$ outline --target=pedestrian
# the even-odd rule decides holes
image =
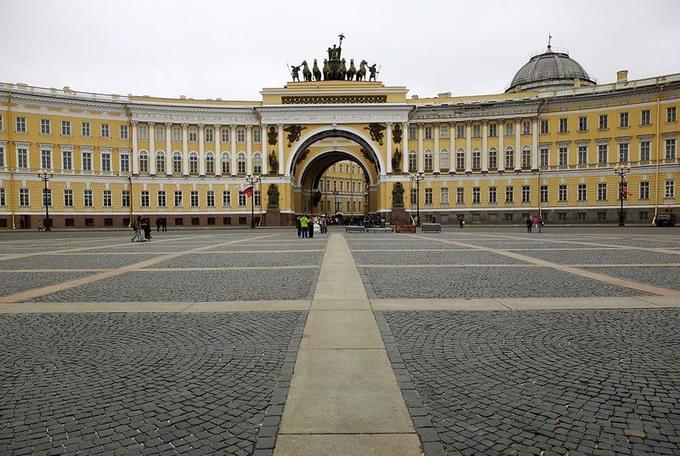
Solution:
[[[541,217],[539,217],[538,230],[539,233],[542,233],[542,229],[544,225],[544,219]]]
[[[148,241],[152,240],[151,239],[151,230],[150,219],[146,218],[148,219],[144,219],[143,226],[144,239]]]
[[[309,238],[313,238],[314,234],[314,228],[315,224],[314,220],[315,220],[313,216],[310,216],[309,224],[308,229],[308,236]]]
[[[142,241],[143,237],[142,236],[142,221],[141,216],[137,216],[137,217],[133,223],[132,227],[134,231],[134,234],[131,240],[133,242],[138,242]]]
[[[163,217],[165,218],[162,218],[162,230],[163,232],[167,232],[167,218]]]
[[[327,221],[326,217],[322,217],[321,220],[321,232],[322,234],[326,234],[327,232]]]
[[[158,218],[156,220],[156,226],[157,232],[160,232],[161,228],[161,220],[162,219]]]
[[[302,231],[301,220],[302,216],[298,216],[300,215],[296,216],[296,225],[298,239],[302,237]]]
[[[527,227],[527,232],[530,233],[532,232],[532,222],[531,217],[527,217],[526,223]]]
[[[465,222],[463,218],[462,217],[459,221],[459,225],[461,230],[464,228]]]
[[[309,226],[309,220],[305,214],[304,214],[300,217],[299,221],[302,238],[307,238],[308,236],[309,230],[308,232]]]

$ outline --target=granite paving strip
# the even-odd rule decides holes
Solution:
[[[532,257],[501,249],[474,245],[452,240],[435,238],[412,234],[407,236],[467,247],[473,247],[480,250],[497,254],[513,258],[540,266],[546,267],[580,276],[617,286],[657,295],[675,297],[680,299],[680,291],[658,287],[628,279],[622,279],[578,268],[571,267]]]
[[[345,454],[398,455],[421,455],[420,443],[389,361],[371,308],[348,246],[343,236],[336,233],[331,236],[327,246],[311,306],[273,454],[278,455],[328,455]]]
[[[203,312],[220,313],[226,312],[295,311],[305,311],[309,309],[311,300],[264,300],[262,301],[234,301],[212,302],[156,302],[152,301],[146,302],[27,302],[0,306],[0,314],[23,313],[115,313],[119,312],[128,313],[199,313]]]
[[[56,284],[12,294],[0,297],[0,304],[5,303],[14,303],[24,301],[29,301],[39,297],[87,284],[118,276],[135,270],[160,263],[183,255],[202,251],[214,246],[212,244],[208,246],[199,247],[187,251],[170,254],[162,255],[115,269],[109,270],[84,277],[70,280]],[[217,245],[227,245],[242,242],[244,238],[225,242]],[[270,237],[273,235],[263,235],[258,238],[265,238]],[[251,240],[254,238],[250,237],[245,239]]]

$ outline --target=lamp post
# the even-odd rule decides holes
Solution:
[[[538,187],[538,203],[539,219],[542,219],[542,181],[541,168],[539,167],[537,171]]]
[[[625,226],[624,199],[626,195],[625,180],[625,175],[631,172],[630,166],[624,166],[622,165],[614,169],[615,174],[616,174],[620,177],[619,188],[619,198],[620,202],[619,217],[619,226]]]
[[[44,222],[45,231],[51,231],[51,222],[49,216],[49,205],[47,200],[48,182],[54,175],[45,171],[42,172],[37,175],[44,182],[43,197],[43,203],[45,207],[45,224]]]
[[[416,225],[420,227],[420,215],[419,211],[420,207],[419,188],[420,181],[422,181],[425,177],[423,172],[419,172],[415,173],[411,173],[410,178],[411,182],[416,182],[417,197],[416,195],[417,208]]]
[[[255,185],[261,181],[261,176],[248,174],[245,178],[247,183],[252,186],[251,205],[251,229],[255,229],[254,209],[255,189]]]
[[[334,214],[337,214],[339,212],[338,209],[337,199],[338,195],[339,192],[337,190],[332,192],[335,198],[335,207]]]

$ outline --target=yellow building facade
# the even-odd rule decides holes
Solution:
[[[252,214],[264,225],[292,225],[296,213],[377,213],[388,221],[396,211],[453,224],[463,217],[467,223],[520,224],[530,215],[541,215],[550,223],[617,223],[622,193],[627,223],[650,223],[658,212],[678,213],[680,174],[678,155],[680,91],[680,73],[632,81],[621,71],[613,83],[596,84],[568,54],[548,48],[521,68],[504,94],[456,97],[448,93],[429,98],[407,97],[407,88],[362,80],[319,80],[314,76],[276,88],[264,88],[258,101],[233,101],[110,95],[0,83],[0,228],[35,228],[45,217],[46,207],[54,227],[125,227],[136,215],[166,219],[169,226],[248,226]],[[259,175],[253,202],[242,193],[248,175]],[[333,189],[333,172],[337,182],[356,181],[355,191]],[[339,209],[333,192],[343,192]],[[338,171],[338,165],[351,166],[352,172]],[[625,191],[620,191],[622,173]]]

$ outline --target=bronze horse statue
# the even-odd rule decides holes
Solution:
[[[303,73],[303,77],[305,82],[309,82],[312,81],[312,74],[306,61],[305,59],[301,64],[303,68],[302,73]]]
[[[353,59],[350,59],[350,64],[349,68],[346,73],[346,79],[350,81],[352,81],[354,78],[357,70],[356,69]]]
[[[316,81],[321,81],[321,74],[320,70],[318,66],[317,59],[314,59],[313,69],[312,69],[315,82]]]
[[[364,81],[366,76],[368,62],[366,60],[362,60],[360,63],[360,67],[358,71],[357,69],[356,76],[356,81]]]

